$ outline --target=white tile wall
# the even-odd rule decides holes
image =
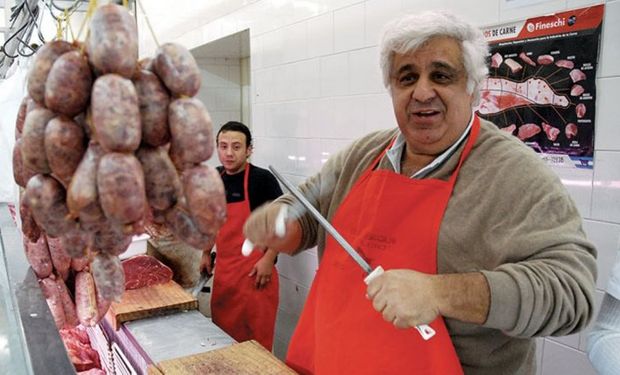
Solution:
[[[500,21],[504,22],[525,19],[565,10],[566,0],[548,0],[546,1],[541,1],[535,4],[528,6],[516,7],[512,8],[504,1],[500,1]]]
[[[597,106],[595,132],[595,146],[597,150],[620,150],[620,108],[617,104],[620,97],[620,76],[616,77],[602,78],[597,79]],[[598,136],[603,133],[605,136]]]
[[[549,340],[545,341],[542,363],[542,374],[583,375],[596,375],[596,373],[589,361],[585,353],[559,343]]]
[[[620,39],[620,1],[607,1],[605,11],[606,15],[603,23],[602,40],[600,55],[600,64],[598,72],[598,76],[603,77],[620,76],[620,64],[617,62],[620,61],[620,50],[617,46]]]
[[[597,151],[595,155],[595,164],[593,188],[592,211],[592,217],[598,219],[615,223],[620,223],[620,163],[620,152],[616,151]]]
[[[349,91],[348,82],[348,74],[346,74],[349,64],[348,53],[341,53],[320,58],[320,92],[321,96],[325,97],[342,95],[346,95]]]
[[[379,52],[377,47],[372,47],[353,51],[348,53],[348,82],[349,94],[355,95],[359,94],[380,93],[385,91],[383,84],[381,72],[378,61]]]
[[[365,44],[369,46],[375,46],[379,44],[381,37],[382,30],[385,24],[396,17],[401,14],[402,4],[402,0],[371,0],[366,2],[365,13],[366,24],[365,33]]]
[[[307,21],[308,29],[308,57],[315,57],[322,56],[333,53],[334,49],[334,20],[333,13],[326,13],[322,15],[311,19]]]
[[[338,10],[334,12],[334,16],[335,48],[335,52],[347,51],[363,47],[365,42],[365,22],[364,13],[365,5],[362,1],[362,3]]]
[[[580,213],[583,217],[591,217],[592,185],[593,171],[588,169],[581,169],[558,167],[554,167],[552,168],[559,177],[575,202]]]
[[[603,2],[583,0],[550,0],[516,8],[508,8],[504,0],[308,0],[304,1],[266,0],[196,3],[183,0],[174,12],[152,14],[160,42],[173,39],[191,48],[244,29],[250,28],[252,83],[251,92],[253,129],[256,138],[253,162],[262,165],[272,164],[296,184],[316,172],[328,157],[349,144],[351,140],[369,131],[395,126],[390,97],[382,86],[377,61],[377,45],[383,24],[393,16],[435,8],[451,8],[479,25],[487,25],[557,12]],[[597,307],[600,302],[616,247],[615,238],[620,234],[620,117],[618,112],[620,64],[620,49],[616,47],[620,36],[620,0],[607,1],[598,71],[598,82],[595,167],[593,171],[556,170],[585,218],[584,228],[599,250],[599,277],[597,281]],[[276,354],[283,357],[300,309],[317,267],[316,249],[292,258],[283,255],[278,263],[281,277],[281,302],[276,331]],[[562,338],[541,340],[539,351],[539,375],[592,373],[584,353],[586,334],[582,333]],[[148,32],[140,32],[141,54],[151,54],[155,47]],[[208,75],[209,84],[228,89],[221,77],[232,73],[219,71]],[[216,99],[213,92],[205,95],[208,103],[219,103],[228,108],[233,106],[232,98]],[[154,1],[144,1],[146,9],[155,8]],[[143,17],[139,16],[140,30],[146,30]],[[231,117],[223,110],[212,112]]]

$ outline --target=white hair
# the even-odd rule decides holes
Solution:
[[[451,37],[460,42],[462,52],[463,64],[467,73],[467,92],[474,95],[474,106],[478,103],[480,96],[480,86],[488,73],[486,59],[488,52],[488,45],[480,29],[447,11],[439,11],[435,10],[416,14],[407,15],[392,21],[386,25],[380,47],[380,62],[385,87],[389,88],[392,64],[394,53],[405,54],[414,52],[432,38],[443,36]]]

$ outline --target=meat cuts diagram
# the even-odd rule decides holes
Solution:
[[[502,130],[519,138],[541,155],[549,164],[581,168],[593,168],[595,103],[596,91],[595,79],[604,4],[484,29],[484,33],[490,45],[489,64],[489,77],[481,84],[481,100],[476,112],[479,116],[492,122]]]

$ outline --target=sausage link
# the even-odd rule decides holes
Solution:
[[[175,205],[181,194],[181,183],[176,169],[164,148],[153,148],[146,146],[140,148],[136,154],[142,166],[144,172],[145,188],[148,204],[155,210],[163,211]]]
[[[46,82],[50,71],[54,63],[59,57],[65,53],[75,49],[76,48],[69,43],[61,40],[57,40],[45,44],[38,50],[33,60],[31,68],[28,75],[28,80],[27,87],[29,95],[33,100],[42,105],[44,104]]]
[[[180,162],[184,164],[189,163],[197,164],[209,159],[213,153],[214,143],[211,118],[202,103],[197,98],[182,98],[172,101],[169,107],[169,123],[172,137],[171,142],[171,148],[178,157]]]
[[[49,72],[45,88],[45,104],[47,108],[56,112],[72,117],[83,111],[86,107],[89,101],[92,83],[92,74],[86,57],[78,51],[71,51],[64,54],[57,59]]]
[[[107,4],[97,8],[90,21],[90,33],[87,42],[87,47],[90,62],[100,74],[115,73],[127,78],[131,78],[137,65],[138,55],[138,43],[137,26],[134,18],[125,7],[114,4]]]
[[[52,177],[39,174],[29,180],[24,193],[24,198],[31,210],[34,218],[40,228],[44,230],[49,236],[54,237],[60,236],[69,230],[75,225],[75,222],[69,219],[69,213],[65,201],[65,190],[59,182]]]
[[[215,236],[219,229],[226,219],[226,199],[224,186],[220,175],[216,169],[205,166],[198,166],[183,172],[183,188],[189,211],[198,229],[203,233]]]
[[[170,132],[168,124],[168,106],[170,102],[170,97],[167,91],[157,76],[148,70],[141,70],[136,78],[134,79],[134,83],[138,97],[142,130],[142,140],[147,144],[153,146],[160,146],[166,144],[170,139]]]
[[[82,127],[69,118],[64,116],[59,116],[50,120],[45,129],[45,139],[44,143],[46,156],[48,163],[53,175],[65,186],[68,186],[74,173],[78,166],[86,150],[84,132]]]
[[[184,46],[174,43],[166,43],[159,47],[153,60],[153,69],[169,90],[177,97],[184,96],[193,96],[197,94],[200,88],[201,82],[201,77],[199,68],[193,56]]]
[[[96,139],[106,151],[123,152],[131,152],[137,149],[141,140],[141,134],[140,113],[137,94],[133,83],[129,80],[115,74],[108,74],[98,78],[93,85],[91,105],[91,119]]]
[[[122,224],[128,224],[137,222],[143,219],[145,213],[146,201],[144,177],[143,171],[139,161],[133,154],[113,153],[107,153],[100,160],[97,172],[97,186],[101,207],[107,218],[115,222]]]
[[[45,151],[45,130],[48,123],[56,114],[46,109],[35,109],[28,113],[25,120],[24,129],[21,140],[22,141],[21,148],[22,158],[24,166],[37,173],[49,173],[51,172]]]

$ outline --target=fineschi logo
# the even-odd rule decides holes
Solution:
[[[533,32],[535,30],[535,26],[531,23],[528,23],[526,27],[528,32]]]

